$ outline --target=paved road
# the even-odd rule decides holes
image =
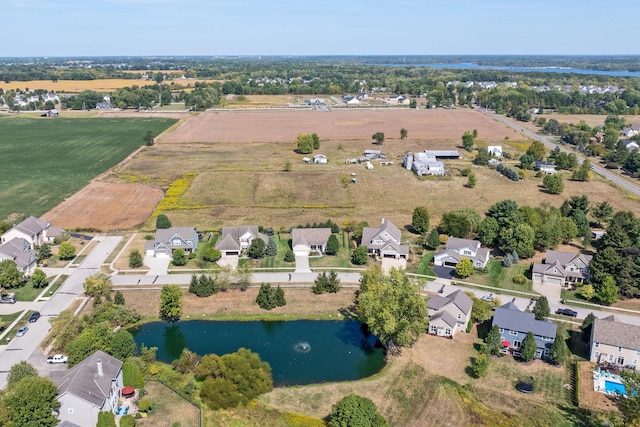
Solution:
[[[62,311],[70,306],[77,296],[83,292],[83,284],[86,277],[99,272],[101,266],[111,252],[115,249],[122,238],[118,237],[104,237],[99,239],[100,243],[95,247],[78,268],[76,268],[50,300],[45,303],[32,303],[31,307],[39,307],[42,317],[35,323],[30,323],[28,332],[22,337],[13,337],[8,345],[0,347],[0,388],[6,388],[6,376],[11,366],[23,360],[32,360],[44,357],[38,347],[45,338],[50,328],[49,318],[57,316]]]
[[[477,108],[481,112],[506,125],[516,130],[533,139],[540,141],[545,144],[548,148],[553,149],[557,147],[562,151],[566,153],[572,153],[576,154],[579,163],[582,164],[584,157],[574,151],[556,143],[543,136],[539,135],[524,128],[520,125],[503,116],[496,114],[489,110]],[[621,188],[639,197],[640,197],[640,182],[631,179],[621,175],[617,172],[605,168],[598,164],[592,164],[591,169],[596,173],[604,177],[617,185]]]

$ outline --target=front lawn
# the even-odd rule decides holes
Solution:
[[[523,285],[519,285],[513,282],[513,278],[518,275],[524,275],[530,267],[529,263],[521,262],[510,267],[503,267],[502,262],[496,259],[490,259],[485,271],[475,270],[473,275],[466,279],[465,281],[498,288],[510,290],[525,291],[532,291],[532,282],[529,280]]]

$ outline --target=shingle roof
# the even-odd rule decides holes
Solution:
[[[602,319],[595,319],[593,325],[593,341],[614,346],[620,346],[629,349],[640,350],[640,326],[619,322],[614,316],[610,316]]]
[[[447,241],[446,245],[446,249],[458,250],[468,246],[469,247],[477,250],[481,247],[481,243],[478,240],[464,239],[450,236]]]
[[[473,303],[472,299],[461,290],[456,290],[456,291],[444,297],[437,295],[430,296],[428,300],[428,308],[432,310],[439,310],[449,304],[453,304],[457,306],[464,314],[469,313],[472,307]]]
[[[448,311],[444,310],[436,313],[430,318],[430,322],[436,321],[436,320],[440,319],[443,321],[452,328],[456,326],[457,322],[457,320]]]
[[[50,227],[50,223],[32,216],[30,216],[23,221],[13,227],[13,229],[18,230],[23,233],[29,236],[34,236]]]
[[[319,245],[323,246],[326,245],[331,234],[331,228],[293,228],[292,231],[292,246],[294,247],[301,244],[309,246],[310,245]]]
[[[121,370],[123,362],[107,354],[102,351],[98,350],[78,364],[64,373],[61,377],[53,377],[53,379],[58,385],[58,394],[68,393],[73,395],[100,408],[103,406],[104,402],[109,396],[112,379],[117,378]],[[103,376],[99,376],[97,365],[99,359],[102,364]]]
[[[555,338],[557,325],[553,322],[536,320],[533,313],[526,312],[522,312],[512,301],[495,310],[492,324],[504,329],[515,330],[524,333],[531,332],[536,335]]]
[[[399,243],[401,238],[401,233],[400,229],[391,222],[383,218],[381,225],[375,228],[371,227],[364,227],[362,233],[362,237],[361,242],[369,248],[375,248],[377,249],[385,245],[373,245],[372,241],[382,233],[386,230]]]
[[[0,246],[0,253],[10,258],[15,262],[18,269],[23,270],[37,260],[37,255],[31,248],[29,242],[22,238],[14,238],[9,241],[1,245]]]
[[[83,427],[71,422],[66,420],[64,421],[63,421],[55,427]]]
[[[171,244],[171,240],[176,236],[180,237],[184,241],[191,244],[192,248],[195,249],[197,245],[197,241],[193,241],[193,237],[195,232],[195,227],[172,227],[167,229],[160,229],[156,230],[156,235],[155,239],[156,243],[164,243],[167,247],[176,249]]]

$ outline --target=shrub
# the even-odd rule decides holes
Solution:
[[[523,285],[527,283],[527,279],[524,275],[520,274],[513,277],[513,279],[512,279],[514,283],[519,285]]]
[[[284,261],[287,262],[294,262],[295,260],[295,255],[294,253],[290,248],[286,253],[284,257]]]
[[[128,414],[121,417],[119,425],[121,427],[135,427],[136,423],[134,416],[130,414]]]
[[[205,250],[202,257],[205,261],[214,262],[220,259],[221,257],[221,252],[211,245],[210,247]]]
[[[150,400],[146,398],[142,398],[138,400],[137,405],[139,411],[144,412],[149,412],[152,408],[152,404]]]
[[[172,224],[168,217],[164,214],[159,214],[156,220],[156,229],[167,229],[172,227]]]
[[[143,264],[143,259],[142,255],[139,250],[135,249],[129,255],[129,267],[132,268],[140,268]]]
[[[125,361],[122,366],[123,382],[125,386],[132,386],[140,390],[144,388],[144,380],[143,375],[140,369],[136,364],[129,361]]]

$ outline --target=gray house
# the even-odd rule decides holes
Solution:
[[[625,323],[618,320],[613,314],[609,316],[601,319],[595,319],[592,325],[590,344],[590,361],[602,364],[604,363],[629,369],[640,370],[640,326]]]
[[[434,295],[429,297],[427,302],[429,315],[429,326],[428,333],[434,335],[453,338],[457,330],[465,331],[470,320],[473,303],[472,299],[461,290],[458,290],[446,296]]]
[[[537,346],[535,357],[538,358],[548,357],[550,349],[555,339],[557,325],[550,321],[536,320],[533,313],[526,312],[522,312],[512,301],[500,307],[496,308],[493,319],[492,325],[498,326],[502,343],[509,343],[509,348],[515,352],[519,351],[523,341],[528,332],[533,332]]]
[[[331,228],[294,228],[292,231],[292,249],[296,255],[309,255],[311,251],[315,251],[319,253],[325,252],[327,243],[331,233]]]
[[[409,252],[409,245],[400,245],[401,239],[401,232],[399,228],[389,221],[382,218],[380,227],[375,228],[367,227],[363,227],[361,243],[368,248],[369,253],[382,258],[402,258],[407,259]]]
[[[567,286],[574,282],[582,283],[588,280],[589,276],[589,266],[592,256],[588,255],[549,250],[543,263],[534,263],[532,270],[532,279],[534,283],[545,284],[559,286]]]
[[[31,244],[25,238],[16,237],[0,245],[0,261],[5,260],[11,260],[15,262],[17,269],[21,271],[26,276],[31,276],[37,265],[37,253],[32,248]]]
[[[434,264],[438,266],[455,267],[462,258],[467,258],[471,260],[474,268],[485,268],[489,259],[489,249],[481,247],[481,242],[476,240],[464,239],[449,236],[445,249],[437,252],[434,257]]]
[[[47,240],[47,231],[52,225],[48,222],[32,216],[17,224],[1,236],[1,243],[5,243],[17,237],[25,239],[30,244],[32,249],[46,242]]]
[[[256,238],[260,238],[268,245],[269,238],[264,234],[259,232],[259,227],[256,225],[250,225],[248,226],[236,226],[224,227],[222,228],[221,237],[218,241],[215,246],[223,255],[240,255],[243,250],[247,250],[251,245],[253,240]]]
[[[93,426],[97,424],[98,413],[102,411],[114,411],[117,407],[123,383],[121,361],[101,351],[97,351],[67,371],[52,373],[52,379],[58,386],[58,399],[61,404],[58,417],[62,422],[66,421],[82,426]]]
[[[198,240],[198,234],[195,227],[172,227],[167,229],[158,229],[156,232],[155,240],[147,243],[145,250],[148,255],[152,255],[156,257],[168,256],[172,255],[173,250],[181,248],[188,254],[194,252],[197,248]]]

